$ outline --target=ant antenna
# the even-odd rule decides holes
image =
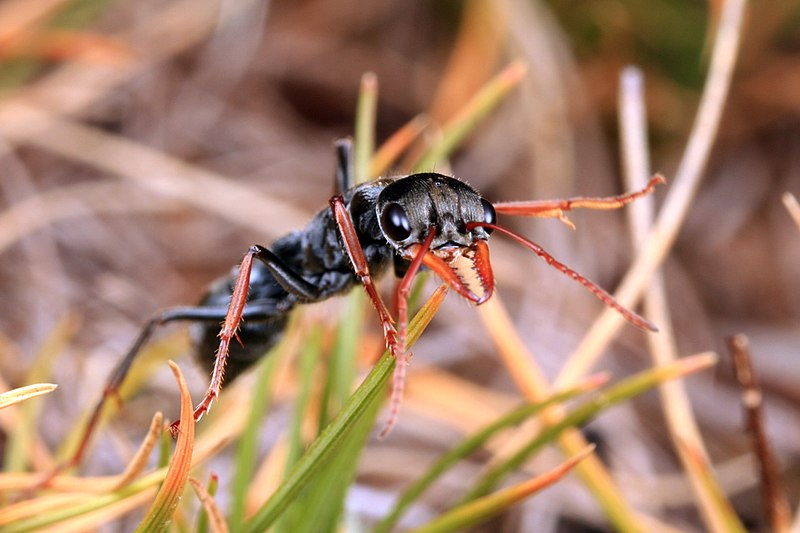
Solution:
[[[654,332],[658,331],[657,327],[644,318],[619,304],[611,295],[593,282],[567,266],[559,262],[539,245],[507,229],[488,222],[471,222],[467,224],[467,231],[478,226],[501,232],[525,246],[542,258],[550,265],[565,274],[585,287],[604,303],[618,312],[629,322],[643,330]]]

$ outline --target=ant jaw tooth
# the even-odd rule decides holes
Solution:
[[[480,305],[489,299],[493,291],[493,278],[487,255],[486,249],[477,244],[466,248],[460,248],[455,250],[447,264],[461,282],[468,295],[467,299],[476,305]]]
[[[436,249],[426,253],[423,259],[423,263],[439,276],[442,280],[461,296],[472,303],[477,304],[483,303],[491,296],[494,286],[494,281],[488,254],[488,247],[485,241],[481,240],[469,246],[458,246]]]
[[[487,291],[479,300],[475,302],[476,307],[477,306],[481,305],[490,299],[493,293],[493,291]]]

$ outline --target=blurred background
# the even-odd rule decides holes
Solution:
[[[617,96],[621,68],[634,64],[644,71],[652,168],[668,177],[655,199],[663,199],[687,142],[705,80],[714,27],[723,2],[607,0],[389,1],[137,0],[5,0],[0,8],[0,374],[9,386],[21,384],[44,345],[58,343],[51,378],[60,388],[45,402],[39,432],[48,446],[55,447],[99,394],[104,380],[144,323],[159,308],[196,303],[211,281],[228,272],[252,243],[265,244],[305,224],[332,194],[335,138],[352,135],[361,75],[373,71],[380,82],[376,139],[378,144],[421,112],[433,126],[450,119],[489,78],[517,58],[528,64],[527,76],[439,170],[463,178],[493,201],[622,193]],[[722,123],[699,193],[663,270],[680,355],[716,350],[722,356],[716,368],[687,380],[692,406],[720,481],[748,528],[766,530],[752,458],[725,344],[728,334],[747,333],[764,389],[767,430],[796,503],[800,446],[800,330],[800,230],[781,201],[784,192],[800,192],[800,5],[787,0],[752,5]],[[416,348],[400,422],[389,439],[369,444],[348,502],[348,514],[366,525],[380,516],[391,496],[462,435],[465,427],[438,415],[426,400],[426,377],[443,375],[472,384],[475,394],[512,405],[521,398],[473,309],[452,294]],[[585,429],[634,507],[685,531],[704,531],[668,435],[655,392],[611,410]],[[589,293],[521,247],[495,237],[491,252],[498,288],[523,339],[548,377],[554,378],[602,307]],[[555,220],[503,219],[505,224],[542,245],[556,258],[612,291],[634,257],[623,212],[585,212],[571,214],[576,232]],[[610,527],[579,481],[570,477],[486,526],[483,531],[605,531]],[[117,471],[157,408],[177,417],[178,403],[169,371],[163,364],[97,441],[82,470],[89,475]],[[596,367],[623,376],[651,365],[643,333],[627,325]],[[434,489],[406,525],[431,515],[487,463],[485,454],[463,464]],[[160,337],[174,342],[197,399],[208,379],[190,360],[185,328],[171,325]],[[291,409],[288,397],[265,426],[265,451],[280,433],[281,412]],[[308,310],[333,321],[341,305],[336,300]],[[381,341],[378,325],[368,321],[365,333],[377,349]]]

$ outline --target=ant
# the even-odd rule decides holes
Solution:
[[[239,266],[227,277],[215,282],[197,306],[169,308],[151,317],[110,377],[88,423],[77,451],[67,466],[79,463],[107,399],[115,395],[139,352],[157,326],[174,321],[196,322],[193,341],[199,354],[210,354],[218,343],[214,358],[201,358],[212,374],[208,390],[194,411],[195,421],[203,417],[219,394],[226,371],[230,381],[249,367],[277,342],[286,326],[289,312],[298,304],[318,302],[363,285],[377,312],[388,349],[396,359],[388,420],[380,435],[385,436],[397,420],[410,355],[406,349],[408,297],[414,277],[423,265],[431,270],[462,297],[478,306],[492,297],[494,282],[487,241],[493,231],[505,234],[532,250],[549,264],[578,282],[634,325],[644,330],[657,331],[650,322],[616,302],[605,290],[552,257],[537,244],[496,224],[496,214],[557,218],[574,228],[564,213],[575,208],[616,209],[650,192],[665,179],[657,175],[640,191],[606,198],[576,198],[546,201],[491,203],[463,181],[434,172],[412,174],[392,179],[379,179],[355,186],[352,168],[352,142],[346,138],[336,141],[337,163],[335,177],[336,193],[303,230],[295,231],[275,241],[270,249],[257,244],[250,247]],[[374,285],[373,278],[384,274],[391,265],[400,281],[395,292],[396,320],[392,315]],[[178,421],[170,427],[174,434]],[[233,337],[240,342],[231,345]]]

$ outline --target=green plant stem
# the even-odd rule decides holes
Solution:
[[[354,156],[354,163],[355,183],[359,184],[368,181],[372,178],[370,174],[371,162],[375,146],[374,134],[376,121],[378,90],[378,83],[377,76],[371,72],[367,72],[362,76],[359,97],[357,105],[355,125]]]
[[[566,401],[586,391],[586,387],[576,387],[553,396],[541,402],[520,406],[474,434],[440,457],[428,471],[403,493],[390,513],[374,528],[373,533],[387,533],[391,530],[408,507],[444,473],[457,462],[475,451],[485,444],[488,440],[502,430],[520,423],[539,412],[546,407]]]
[[[258,533],[267,530],[295,498],[350,433],[350,431],[369,407],[383,392],[394,367],[394,358],[386,351],[331,424],[320,434],[272,496],[242,528],[243,533]],[[443,299],[445,290],[440,287],[409,324],[408,337],[409,347],[413,344],[433,317]]]
[[[600,393],[594,398],[581,404],[567,413],[561,420],[543,429],[536,437],[501,464],[487,472],[470,491],[465,494],[461,501],[466,502],[486,494],[504,477],[519,468],[537,451],[545,445],[554,441],[566,429],[584,425],[606,409],[651,389],[664,381],[682,376],[688,371],[694,371],[712,364],[714,360],[710,358],[686,358],[674,364],[642,372],[624,380]]]
[[[250,409],[243,433],[238,442],[235,461],[236,467],[231,484],[231,503],[229,517],[229,526],[232,531],[237,531],[244,519],[246,496],[256,465],[259,432],[261,424],[268,410],[271,397],[269,393],[272,389],[272,382],[280,353],[275,353],[266,355],[266,360],[260,363],[253,389],[253,396],[250,403]]]

